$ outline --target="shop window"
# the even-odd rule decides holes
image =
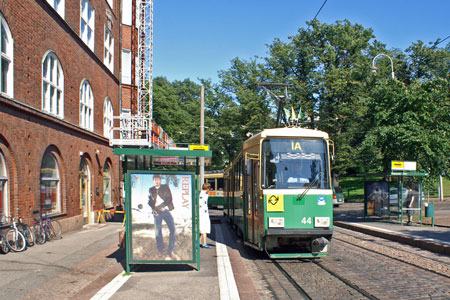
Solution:
[[[40,178],[40,191],[41,195],[40,200],[40,207],[42,211],[46,211],[48,213],[61,213],[60,179],[57,161],[51,153],[47,153],[44,157],[41,165]]]
[[[110,164],[106,163],[103,170],[103,199],[105,208],[113,207],[112,206],[111,187],[111,171]]]
[[[6,216],[9,215],[8,212],[8,189],[7,185],[8,181],[7,171],[5,161],[3,156],[1,152],[0,154],[0,223],[5,223],[6,221]]]

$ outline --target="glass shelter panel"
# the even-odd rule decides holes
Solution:
[[[294,138],[278,139],[273,138],[264,140],[262,146],[262,161],[263,165],[262,172],[262,187],[268,189],[291,189],[306,188],[329,189],[330,187],[327,142],[321,139],[304,139]]]

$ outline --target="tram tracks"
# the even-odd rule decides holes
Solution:
[[[412,252],[410,247],[401,246],[392,241],[390,245],[383,239],[383,243],[371,236],[370,239],[366,238],[364,234],[355,233],[351,231],[343,229],[336,230],[332,240],[337,241],[374,253],[381,255],[408,265],[411,265],[419,269],[433,273],[442,276],[446,278],[450,278],[450,260],[446,257],[440,255],[436,255],[438,258],[423,255],[418,252]]]
[[[362,299],[361,297],[372,300],[378,300],[378,298],[371,295],[371,293],[362,288],[323,265],[320,261],[312,260],[304,260],[301,270],[303,274],[311,272],[315,274],[316,278],[315,283],[305,281],[301,279],[298,272],[291,266],[296,262],[281,260],[273,260],[273,263],[280,272],[296,289],[303,298],[308,300],[319,299],[338,299],[342,298],[349,299]],[[313,288],[318,283],[317,278],[324,278],[323,282],[318,284],[319,288]],[[342,284],[346,285],[347,289],[341,288]],[[324,276],[321,272],[325,272],[328,276]],[[326,285],[326,289],[321,288]]]

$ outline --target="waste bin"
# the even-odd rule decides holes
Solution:
[[[434,205],[432,202],[431,204],[425,205],[425,217],[434,217]]]

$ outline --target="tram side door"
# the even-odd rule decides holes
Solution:
[[[257,161],[251,160],[249,158],[248,163],[247,170],[250,170],[246,177],[247,180],[246,185],[246,191],[247,199],[246,203],[247,207],[246,208],[247,230],[247,238],[249,242],[255,243],[255,232],[257,224],[255,222],[255,212],[256,214],[255,208],[257,200],[257,181],[259,168],[258,167]]]

